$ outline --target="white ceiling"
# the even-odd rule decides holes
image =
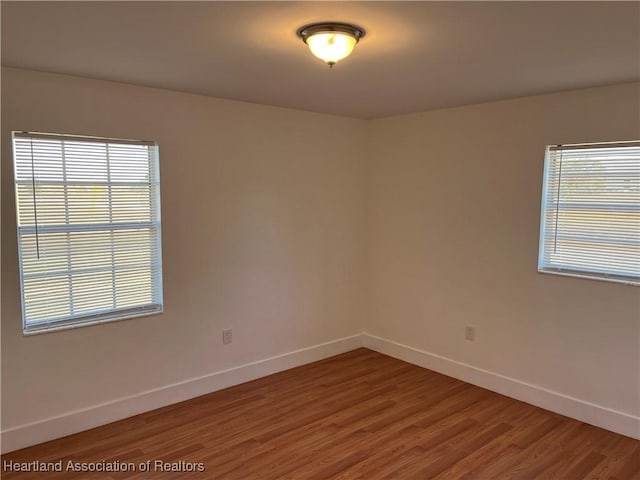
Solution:
[[[373,118],[500,99],[584,87],[640,80],[640,2],[167,2],[2,2],[2,65],[48,71],[178,90],[211,96],[362,118]],[[331,69],[310,54],[305,45],[296,37],[296,29],[306,23],[327,20],[353,22],[367,29],[367,34],[351,56]]]

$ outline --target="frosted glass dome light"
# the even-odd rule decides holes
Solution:
[[[365,30],[354,25],[342,23],[315,23],[300,28],[297,33],[308,46],[313,55],[321,59],[331,67],[340,60],[350,55],[358,41],[365,35]]]

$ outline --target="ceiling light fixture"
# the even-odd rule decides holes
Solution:
[[[331,67],[338,61],[348,56],[361,38],[365,36],[365,30],[360,27],[351,24],[326,22],[306,25],[297,30],[297,34],[309,48],[314,55],[324,61]]]

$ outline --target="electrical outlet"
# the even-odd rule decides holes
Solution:
[[[232,330],[230,329],[224,329],[222,332],[222,340],[223,344],[231,344],[232,342]]]
[[[475,341],[475,327],[471,326],[466,326],[465,329],[465,339],[469,341]]]

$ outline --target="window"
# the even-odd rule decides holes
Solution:
[[[134,141],[22,132],[14,132],[13,139],[23,330],[26,334],[116,320],[155,313],[162,311],[161,234],[157,145],[151,142]]]
[[[640,285],[640,142],[621,142],[617,143],[607,143],[549,146],[546,151],[542,204],[539,261],[539,271]]]

